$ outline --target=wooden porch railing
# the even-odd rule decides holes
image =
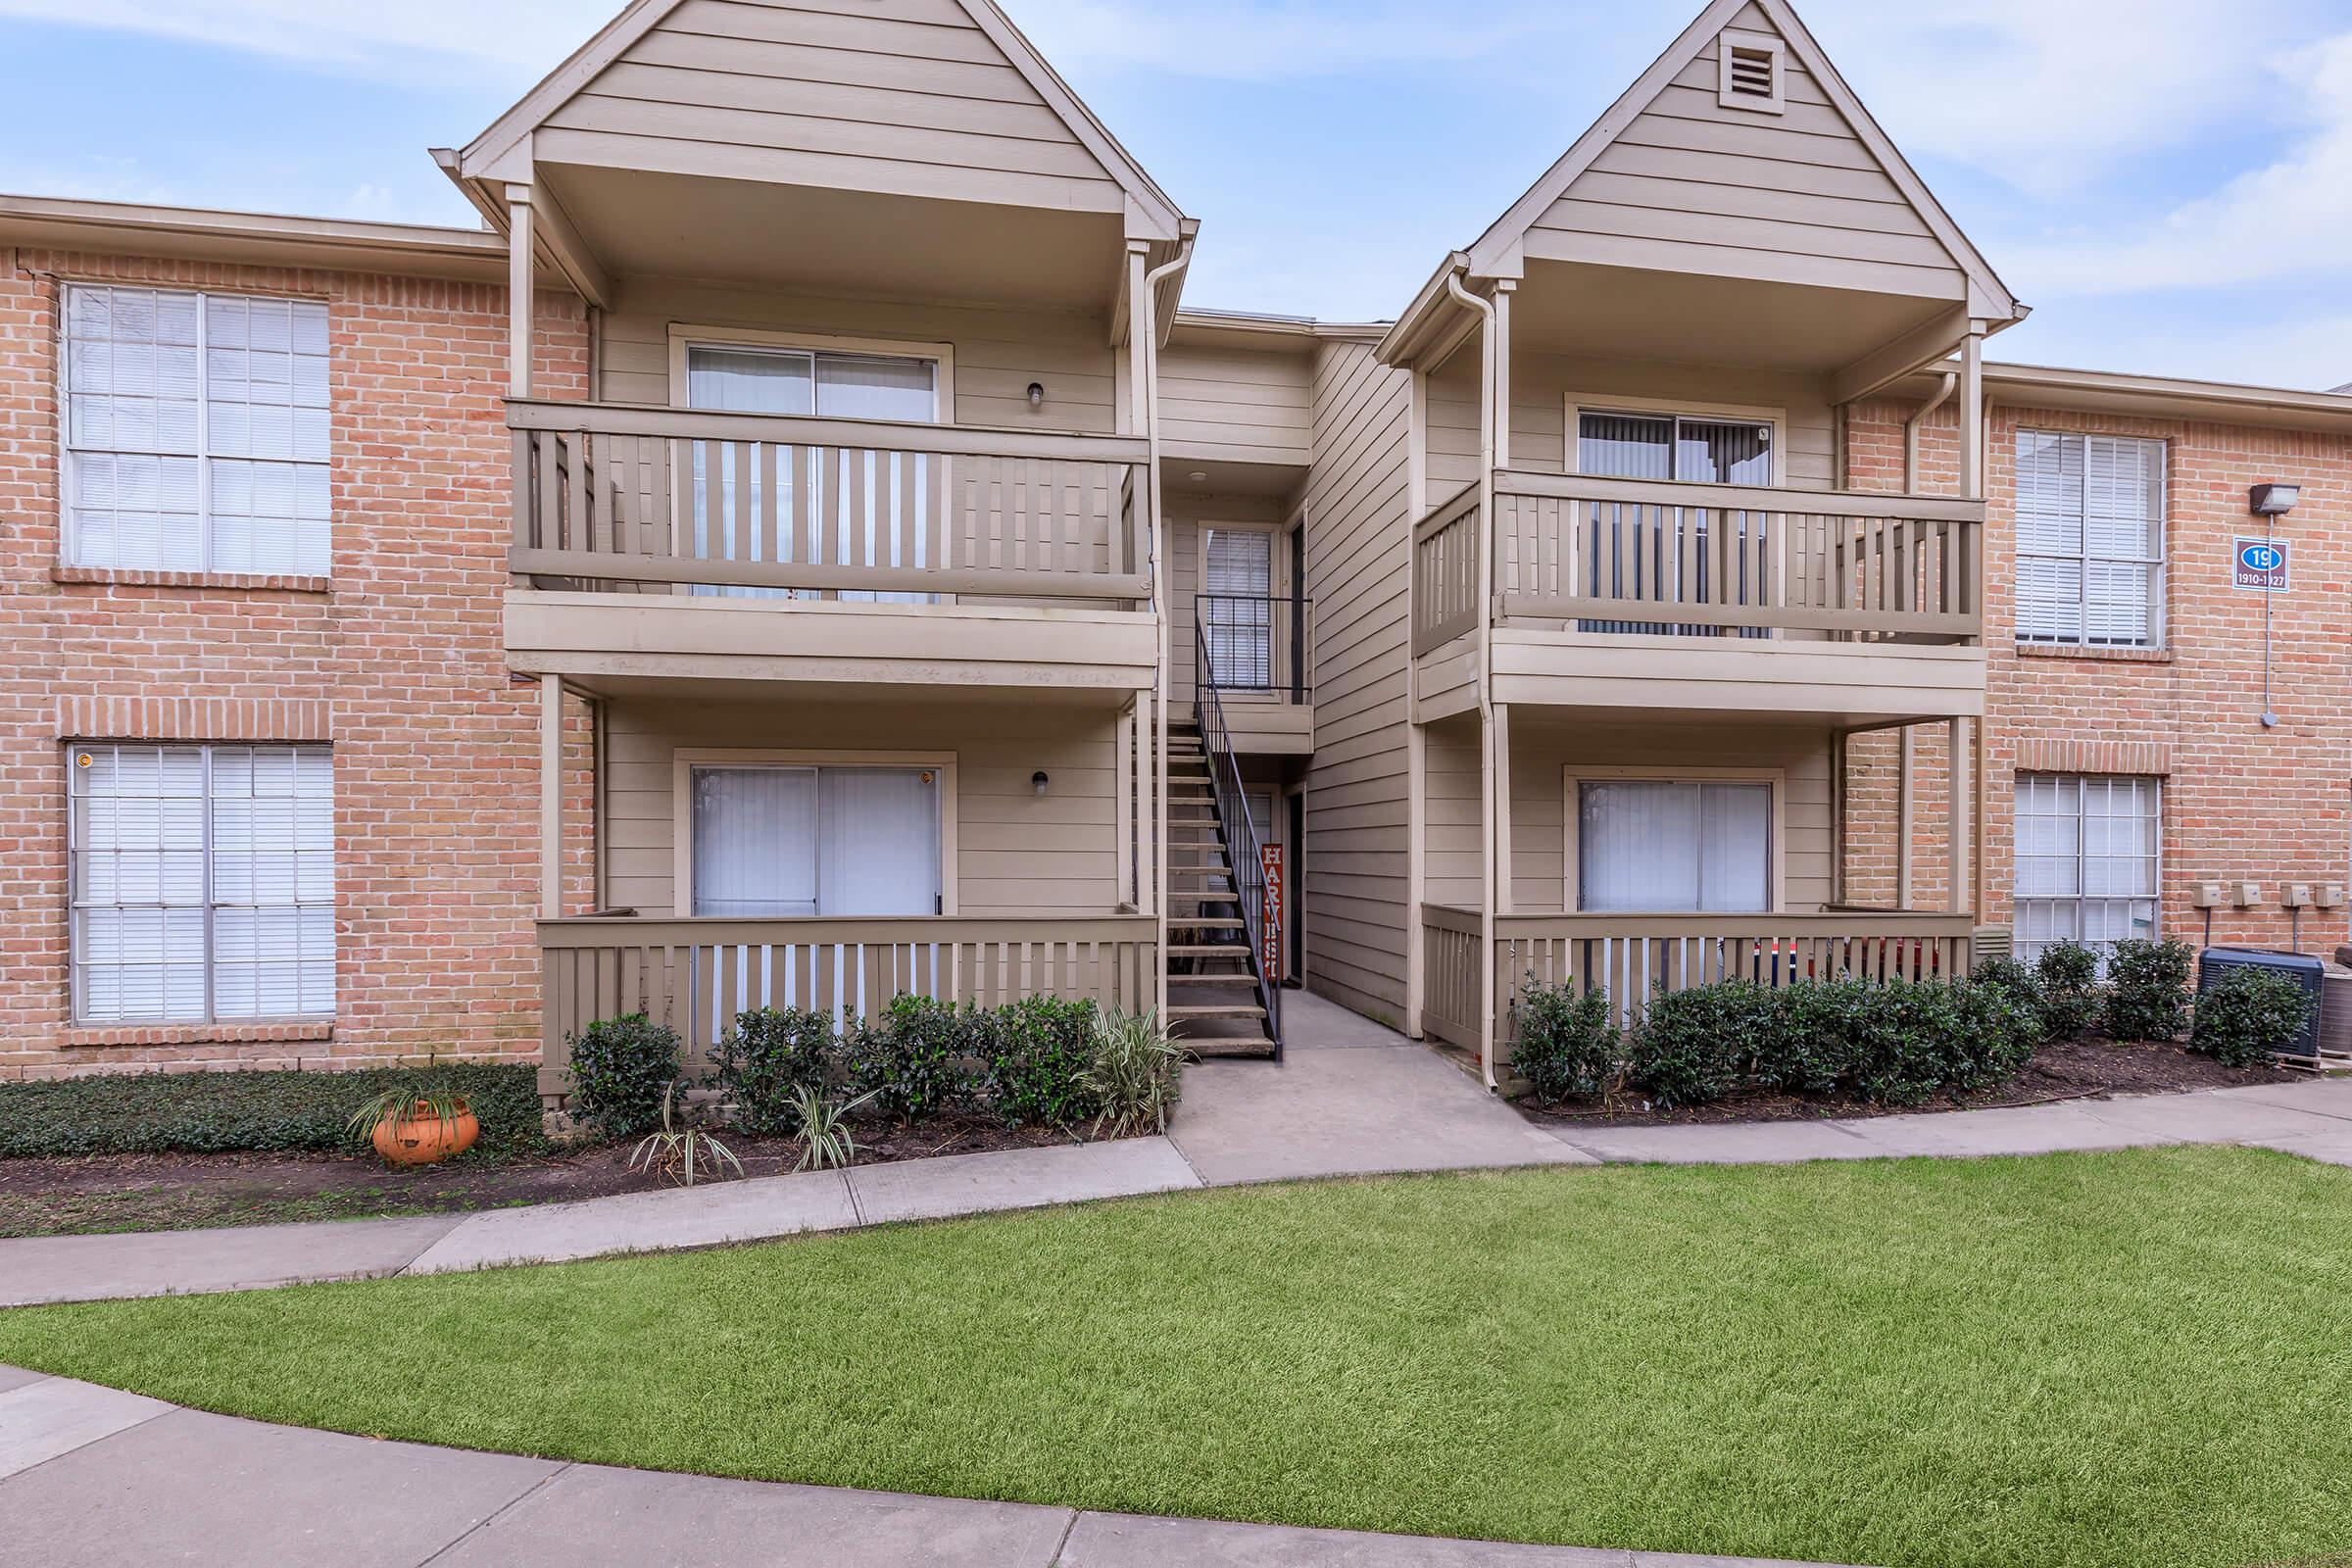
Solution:
[[[1766,637],[1800,635],[1841,640],[1953,644],[1982,640],[1984,504],[1953,498],[1548,475],[1503,470],[1495,474],[1494,590],[1497,617],[1561,623],[1581,632]],[[1480,514],[1474,489],[1431,513],[1414,530],[1413,651],[1417,656],[1476,627]]]
[[[796,1006],[848,1019],[873,1017],[901,992],[992,1007],[1037,994],[1087,999],[1133,1013],[1152,1005],[1158,962],[1156,921],[1143,914],[1063,917],[693,918],[581,916],[537,922],[543,969],[541,1092],[562,1091],[569,1037],[597,1020],[642,1011],[677,1030],[685,1042],[689,1075],[707,1072],[706,1054],[741,1012],[763,1006]]]
[[[1149,533],[1137,478],[1149,449],[1143,437],[1070,435],[900,422],[716,413],[644,406],[514,400],[507,405],[514,445],[513,570],[550,586],[662,592],[682,584],[795,591],[806,596],[969,593],[1012,597],[1139,602],[1149,597]]]
[[[1480,511],[1478,490],[1474,485],[1427,515],[1414,527],[1412,560],[1412,654],[1418,656],[1473,629],[1478,620]]]
[[[1879,982],[1965,977],[1972,967],[1972,916],[1897,911],[1842,911],[1811,914],[1515,914],[1496,917],[1494,950],[1497,1039],[1512,1039],[1512,1007],[1531,984],[1607,990],[1612,1017],[1621,1026],[1635,1022],[1648,996],[1732,978],[1776,988],[1804,980],[1856,979]],[[1478,917],[1475,911],[1424,905],[1424,1028],[1472,1051],[1478,1044]]]

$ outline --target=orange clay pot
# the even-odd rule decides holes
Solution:
[[[376,1123],[372,1136],[373,1149],[387,1162],[399,1165],[428,1165],[464,1152],[474,1144],[478,1136],[478,1121],[462,1099],[455,1118],[443,1119],[421,1106],[411,1106],[411,1115],[387,1115]]]

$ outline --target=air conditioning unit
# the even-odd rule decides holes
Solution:
[[[2297,1045],[2291,1052],[2280,1054],[2297,1065],[2317,1069],[2322,1063],[2324,1017],[2327,1008],[2326,964],[2319,958],[2305,955],[2265,950],[2230,948],[2208,948],[2200,955],[2198,984],[2200,995],[2232,970],[2248,968],[2267,969],[2297,981],[2316,1005]]]

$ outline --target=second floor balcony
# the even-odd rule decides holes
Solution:
[[[1497,470],[1490,521],[1475,484],[1431,512],[1413,530],[1412,651],[1421,667],[1419,715],[1430,719],[1476,705],[1477,635],[1491,623],[1493,700],[1561,707],[1815,713],[1844,719],[1973,715],[1983,712],[1984,503],[1939,496],[1817,491]]]
[[[517,669],[582,678],[673,677],[1133,689],[1151,685],[1155,664],[1144,439],[892,421],[721,413],[637,405],[515,400],[508,405],[514,456],[514,525],[507,645]]]

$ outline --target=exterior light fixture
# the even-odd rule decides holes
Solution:
[[[2299,503],[2300,485],[2275,482],[2254,485],[2249,492],[2249,508],[2253,514],[2268,517],[2281,515],[2291,511]]]
[[[1193,482],[1205,482],[1209,476],[1205,470],[1193,470],[1188,473],[1188,479]]]
[[[1033,381],[1028,386],[1026,392],[1027,400],[1033,412],[1042,408],[1045,392],[1042,383]]]
[[[1040,770],[1033,773],[1031,782],[1034,795],[1042,799],[1047,795],[1049,786],[1049,776],[1045,771]]]

